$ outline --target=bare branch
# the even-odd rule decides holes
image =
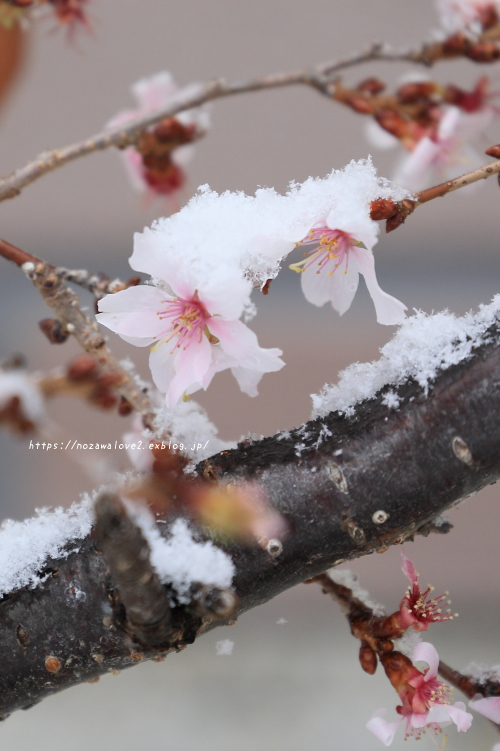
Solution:
[[[181,92],[170,101],[169,105],[132,120],[128,124],[106,129],[80,142],[63,147],[43,152],[26,165],[0,180],[0,201],[17,196],[23,188],[55,169],[86,155],[112,147],[125,148],[132,145],[146,128],[186,110],[197,107],[214,100],[235,95],[295,85],[307,85],[331,99],[329,85],[342,70],[372,61],[405,62],[431,67],[438,60],[464,56],[479,62],[490,62],[497,59],[500,53],[495,41],[490,33],[481,35],[473,44],[465,37],[457,43],[449,44],[450,40],[422,45],[415,49],[395,50],[382,43],[372,44],[366,51],[323,63],[308,69],[270,75],[243,82],[228,83],[223,80],[218,80],[202,85],[197,92],[186,94]],[[482,60],[474,51],[478,46],[482,51],[486,44],[487,49]]]
[[[115,374],[115,387],[118,391],[136,411],[142,414],[146,424],[150,427],[154,426],[155,412],[146,391],[140,389],[130,373],[125,370],[113,356],[99,330],[96,322],[89,319],[80,308],[78,297],[62,283],[53,266],[12,245],[4,240],[0,240],[0,255],[20,265],[38,290],[47,305],[53,312],[65,330],[73,335],[83,349],[99,363],[105,372]]]

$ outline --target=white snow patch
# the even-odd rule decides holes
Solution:
[[[500,665],[488,666],[483,663],[471,662],[468,666],[461,671],[464,675],[469,676],[480,684],[484,684],[489,680],[500,681]]]
[[[234,564],[229,556],[210,542],[197,542],[193,537],[185,519],[177,519],[170,528],[170,536],[167,540],[161,536],[153,516],[146,507],[134,505],[127,502],[127,508],[131,516],[141,529],[150,547],[151,562],[163,584],[170,584],[175,591],[179,604],[187,604],[191,601],[190,588],[193,583],[197,583],[225,588],[230,588],[235,569]]]
[[[45,417],[44,401],[42,393],[36,384],[30,378],[23,369],[16,370],[0,371],[0,408],[2,408],[14,397],[18,397],[23,415],[35,424],[42,422]]]
[[[228,639],[217,641],[216,646],[216,652],[217,656],[229,656],[232,654],[234,646],[234,642]]]
[[[33,587],[43,580],[39,573],[48,558],[66,557],[72,552],[78,551],[78,542],[88,535],[93,520],[92,501],[87,495],[80,503],[73,504],[69,509],[57,508],[52,510],[45,508],[36,509],[36,516],[24,521],[5,520],[0,528],[0,596],[27,585]],[[75,547],[68,551],[64,549],[68,542],[75,540]]]
[[[400,405],[400,399],[396,392],[390,390],[382,397],[382,403],[386,406],[391,409],[397,409]]]
[[[411,658],[414,650],[418,644],[422,641],[422,637],[420,633],[409,628],[399,639],[393,639],[394,648]]]
[[[191,399],[185,402],[181,401],[172,408],[163,407],[157,414],[158,430],[152,436],[159,439],[171,436],[172,441],[178,444],[183,444],[184,448],[183,452],[196,463],[219,452],[236,448],[236,442],[229,442],[223,441],[217,437],[217,428],[210,420],[205,410],[198,404]]]
[[[336,583],[342,586],[349,588],[352,592],[354,597],[361,601],[367,607],[373,610],[374,615],[378,616],[385,615],[385,607],[371,598],[367,590],[363,589],[359,583],[359,578],[354,572],[349,569],[341,569],[334,567],[327,571],[328,576]]]
[[[412,377],[428,393],[430,384],[440,371],[460,362],[469,357],[473,349],[488,340],[487,331],[497,320],[500,309],[500,295],[496,295],[490,305],[481,305],[477,314],[469,313],[462,317],[458,317],[446,311],[431,316],[419,311],[401,325],[393,338],[380,350],[382,357],[378,360],[368,363],[355,363],[340,373],[338,383],[334,385],[325,385],[319,395],[311,395],[313,406],[312,418],[323,417],[333,410],[348,416],[354,414],[354,406],[365,400],[372,398],[380,389],[389,384],[398,386]]]

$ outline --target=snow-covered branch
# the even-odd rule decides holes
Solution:
[[[497,386],[500,376],[500,353],[496,303],[458,323],[441,315],[408,325],[383,360],[347,372],[338,387],[324,394],[317,404],[318,418],[298,429],[256,442],[246,441],[199,464],[197,473],[211,488],[250,478],[262,491],[271,507],[282,515],[286,526],[277,545],[234,541],[216,546],[208,540],[214,535],[196,521],[189,503],[178,497],[175,513],[153,528],[141,524],[169,597],[173,638],[151,645],[141,637],[133,638],[127,628],[126,598],[120,598],[120,580],[101,536],[89,535],[93,518],[90,502],[66,512],[53,512],[20,524],[10,523],[2,532],[0,631],[4,647],[0,689],[0,712],[3,716],[20,707],[26,707],[59,690],[132,665],[144,659],[161,659],[170,651],[184,648],[208,628],[228,624],[235,616],[343,561],[383,550],[428,529],[428,524],[443,511],[500,478],[500,396]],[[238,601],[234,613],[225,617],[206,610],[202,616],[194,592],[205,572],[217,568],[215,586],[227,587],[228,572],[234,569],[233,588]],[[200,547],[206,564],[193,573],[190,567]],[[326,412],[335,403],[340,411]]]

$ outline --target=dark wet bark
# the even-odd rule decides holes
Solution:
[[[231,618],[274,597],[282,591],[321,572],[339,562],[382,550],[419,532],[428,533],[434,517],[500,477],[500,350],[496,340],[477,349],[472,358],[439,374],[427,397],[416,383],[410,381],[397,389],[402,403],[397,411],[382,405],[383,392],[358,407],[354,416],[349,418],[334,413],[291,433],[241,445],[235,450],[219,454],[199,466],[199,472],[209,482],[237,477],[250,478],[262,486],[271,504],[284,515],[288,528],[280,555],[271,556],[264,547],[235,545],[227,549],[237,566],[234,585],[238,599],[237,609]],[[0,640],[2,656],[0,675],[0,714],[4,716],[71,685],[95,679],[104,672],[126,668],[144,659],[160,659],[171,649],[182,649],[206,629],[227,623],[229,618],[200,613],[199,608],[173,607],[167,632],[176,634],[176,641],[151,648],[130,634],[125,606],[94,538],[70,544],[71,553],[67,558],[46,563],[47,580],[34,589],[25,588],[10,594],[0,604]]]

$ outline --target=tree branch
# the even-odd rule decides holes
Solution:
[[[116,378],[115,387],[119,392],[135,410],[142,414],[147,426],[154,427],[155,411],[150,401],[148,393],[141,389],[134,380],[132,374],[126,371],[113,356],[99,330],[96,322],[89,319],[80,308],[78,297],[64,285],[56,272],[55,267],[3,240],[0,240],[0,255],[20,266],[39,291],[44,301],[54,313],[65,331],[73,335],[83,349],[99,363],[105,372],[114,374]]]
[[[295,85],[306,85],[331,98],[329,86],[341,70],[374,61],[408,62],[429,67],[439,60],[464,56],[479,62],[491,62],[497,59],[500,53],[490,30],[472,43],[465,37],[450,45],[450,40],[422,45],[418,48],[394,51],[389,45],[374,43],[366,51],[297,71],[274,74],[242,82],[228,83],[222,79],[204,84],[194,93],[180,93],[170,101],[169,105],[132,120],[128,124],[106,129],[78,143],[43,152],[25,166],[0,179],[0,201],[17,196],[23,188],[55,169],[86,155],[112,147],[125,148],[132,145],[145,129],[179,113],[202,105],[214,100],[235,95]],[[478,47],[480,51],[487,48],[482,57],[474,52]]]
[[[235,451],[225,451],[200,464],[198,472],[209,484],[249,478],[258,485],[272,507],[283,515],[289,533],[282,536],[282,551],[274,557],[258,545],[238,543],[221,545],[231,557],[236,568],[234,588],[237,599],[236,615],[263,603],[287,589],[343,561],[385,549],[410,538],[437,515],[500,477],[500,348],[497,327],[491,328],[489,342],[477,348],[471,357],[439,373],[428,396],[412,379],[398,389],[402,404],[397,411],[383,405],[384,389],[375,397],[358,405],[352,418],[334,412],[289,434],[241,444]],[[0,605],[0,641],[4,645],[0,687],[0,714],[4,716],[71,685],[96,678],[103,673],[128,667],[143,659],[160,659],[169,651],[183,648],[208,628],[229,623],[229,616],[201,616],[189,606],[176,607],[170,612],[177,638],[165,648],[146,647],[135,641],[123,626],[125,612],[116,608],[115,591],[119,587],[92,537],[68,543],[68,557],[47,561],[42,573],[47,578],[34,589],[24,588],[7,594]],[[192,508],[179,497],[176,512],[192,518]],[[158,525],[162,535],[168,535],[168,524]],[[194,522],[204,540],[209,533]],[[77,599],[73,591],[85,594]]]

